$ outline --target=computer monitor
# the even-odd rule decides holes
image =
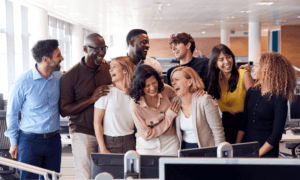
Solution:
[[[255,142],[242,143],[238,144],[231,144],[233,149],[233,157],[259,157],[259,143],[255,141]],[[197,148],[180,150],[179,153],[179,157],[217,157],[217,147],[209,147],[207,148]]]
[[[300,119],[300,94],[297,94],[293,102],[288,101],[288,113],[289,121],[298,121],[299,123]]]
[[[99,173],[106,172],[110,173],[114,178],[115,179],[123,179],[124,177],[124,154],[108,154],[92,153],[91,156],[91,179],[94,179]],[[159,169],[158,171],[159,163],[159,158],[164,157],[172,157],[170,156],[146,155],[141,155],[141,178],[158,178],[159,176]]]
[[[208,179],[212,180],[216,179],[245,180],[264,180],[269,179],[273,180],[294,179],[298,179],[300,176],[300,159],[289,159],[267,158],[199,158],[161,158],[159,161],[159,180],[180,180],[203,179]]]

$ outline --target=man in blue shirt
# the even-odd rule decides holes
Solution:
[[[61,140],[59,132],[60,120],[58,103],[60,94],[60,79],[63,74],[59,71],[61,61],[64,60],[58,47],[58,40],[43,40],[37,42],[31,50],[34,58],[37,63],[35,67],[22,74],[20,77],[15,80],[10,90],[7,109],[7,122],[8,128],[5,134],[10,140],[11,146],[9,151],[12,157],[20,162],[29,164],[58,172],[60,172],[61,156]],[[21,179],[38,179],[38,175],[22,170],[20,170]],[[18,121],[18,113],[21,109],[22,118],[20,124]]]

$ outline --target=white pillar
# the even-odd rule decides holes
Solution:
[[[13,2],[9,1],[5,1],[6,7],[6,24],[7,50],[7,67],[8,77],[7,81],[8,85],[8,93],[10,89],[13,82],[15,78],[15,51],[14,46],[15,48],[14,41],[14,34],[13,7]]]
[[[253,22],[249,22],[249,29],[248,43],[249,41],[248,48],[248,61],[252,61],[253,63],[254,64],[261,54],[261,26],[259,21],[251,21]]]
[[[33,44],[40,40],[44,40],[48,39],[48,16],[47,11],[44,10],[39,8],[33,7],[35,8],[31,8],[29,12],[30,27],[30,31]]]
[[[223,29],[222,27],[221,32],[221,44],[223,44],[229,47],[230,49],[230,31],[227,29]]]
[[[81,25],[73,25],[72,34],[72,65],[73,65],[79,62],[83,56],[83,44],[84,46],[83,38],[84,40],[83,33],[83,29]]]
[[[24,72],[30,69],[29,62],[29,51],[30,53],[29,44],[29,40],[28,23],[28,8],[23,6],[21,6],[21,10],[22,26],[22,50],[23,68],[23,72]]]

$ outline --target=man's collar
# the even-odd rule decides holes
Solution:
[[[133,66],[137,67],[139,65],[144,63],[144,60],[140,60],[138,64]],[[129,57],[133,63],[133,60],[129,55],[127,52],[127,57]]]
[[[85,56],[83,57],[82,58],[80,62],[80,66],[81,66],[86,70],[90,72],[92,72],[99,71],[101,67],[100,65],[99,68],[96,70],[91,69],[86,66],[85,61]]]
[[[33,69],[32,67],[33,79],[33,80],[42,79],[46,79],[38,72],[37,68],[37,64],[36,63]],[[51,73],[51,74],[47,80],[49,80],[53,78],[53,73]]]

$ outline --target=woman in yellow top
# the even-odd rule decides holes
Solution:
[[[239,129],[242,117],[243,117],[244,103],[247,90],[252,86],[253,86],[254,82],[249,72],[243,69],[238,69],[235,61],[235,57],[231,50],[225,45],[220,44],[215,46],[212,50],[209,63],[208,79],[208,93],[217,100],[221,111],[222,111],[222,121],[224,128],[225,133],[226,141],[230,143],[235,143],[236,141],[237,133]]]

